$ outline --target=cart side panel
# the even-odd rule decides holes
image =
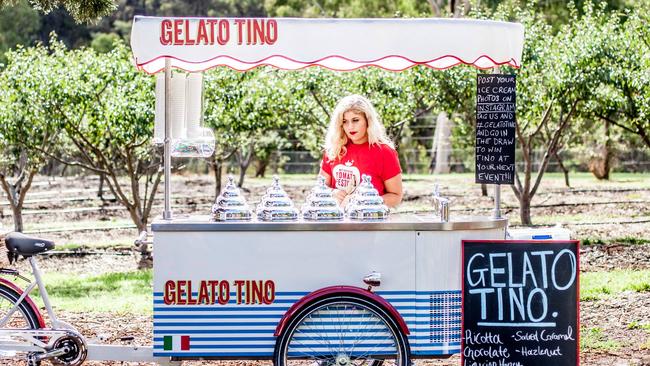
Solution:
[[[412,354],[419,357],[460,353],[461,331],[461,245],[462,239],[503,239],[505,235],[505,228],[493,229],[472,230],[460,231],[420,231],[416,233],[416,307],[415,316],[417,320],[416,326],[411,328],[411,334],[409,338]]]
[[[415,231],[351,231],[343,233],[335,231],[219,232],[174,232],[160,231],[155,233],[154,256],[154,356],[229,358],[272,358],[275,341],[273,333],[282,316],[293,303],[314,290],[333,285],[363,286],[362,278],[374,270],[382,274],[381,294],[403,315],[411,315],[415,302]],[[198,301],[206,287],[211,292],[214,283],[218,290],[224,281],[228,284],[228,294],[217,291],[214,304],[205,304],[206,296],[197,304],[183,304],[189,300]],[[256,284],[264,288],[264,295],[256,294],[251,287]],[[414,317],[405,318],[410,329],[416,325]],[[227,303],[218,304],[220,295],[223,301],[228,296]],[[206,301],[212,301],[209,293]]]

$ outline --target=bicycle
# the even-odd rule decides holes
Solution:
[[[0,277],[0,352],[26,353],[27,366],[39,366],[42,360],[50,360],[54,365],[73,366],[81,365],[87,357],[88,347],[85,339],[75,327],[57,318],[52,308],[35,256],[50,250],[56,247],[52,241],[37,238],[14,232],[5,236],[5,244],[12,263],[21,256],[27,259],[32,269],[33,281],[21,275],[17,270],[4,268],[0,268],[0,275],[19,278],[30,284],[23,289],[4,277]],[[28,295],[37,287],[50,320],[52,327],[48,329],[38,308]]]

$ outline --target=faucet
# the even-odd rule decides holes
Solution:
[[[435,184],[434,188],[433,197],[433,203],[434,211],[440,218],[441,222],[449,222],[449,200],[446,198],[440,196],[439,191],[439,185]]]

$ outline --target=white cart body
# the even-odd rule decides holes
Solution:
[[[312,292],[331,286],[364,287],[363,278],[373,271],[381,273],[381,285],[374,291],[393,306],[408,326],[411,351],[414,357],[449,355],[460,351],[461,292],[461,239],[504,239],[506,220],[471,219],[442,223],[432,218],[404,215],[396,215],[386,222],[364,223],[214,223],[206,217],[183,220],[161,221],[154,223],[154,356],[166,356],[182,358],[271,358],[274,350],[276,328],[289,308]],[[188,295],[184,294],[180,303],[165,304],[165,297],[177,296],[179,287],[188,290],[187,281],[191,281],[192,301],[198,301],[201,281],[229,281],[230,299],[226,304],[204,304],[185,305]],[[259,296],[245,293],[250,281],[273,281],[273,300],[269,303]],[[189,337],[189,350],[164,350],[164,336]],[[235,281],[244,281],[239,290]]]

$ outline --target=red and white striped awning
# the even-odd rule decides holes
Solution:
[[[445,69],[458,64],[472,65],[478,68],[489,68],[500,65],[520,67],[524,36],[522,24],[483,20],[421,18],[415,19],[315,19],[281,18],[172,18],[135,16],[131,35],[131,43],[137,67],[151,74],[163,70],[166,58],[170,58],[172,67],[192,72],[201,71],[217,66],[226,66],[241,72],[262,65],[270,65],[281,69],[294,70],[316,65],[339,71],[350,71],[369,65],[392,71],[401,71],[419,64],[438,69]]]

